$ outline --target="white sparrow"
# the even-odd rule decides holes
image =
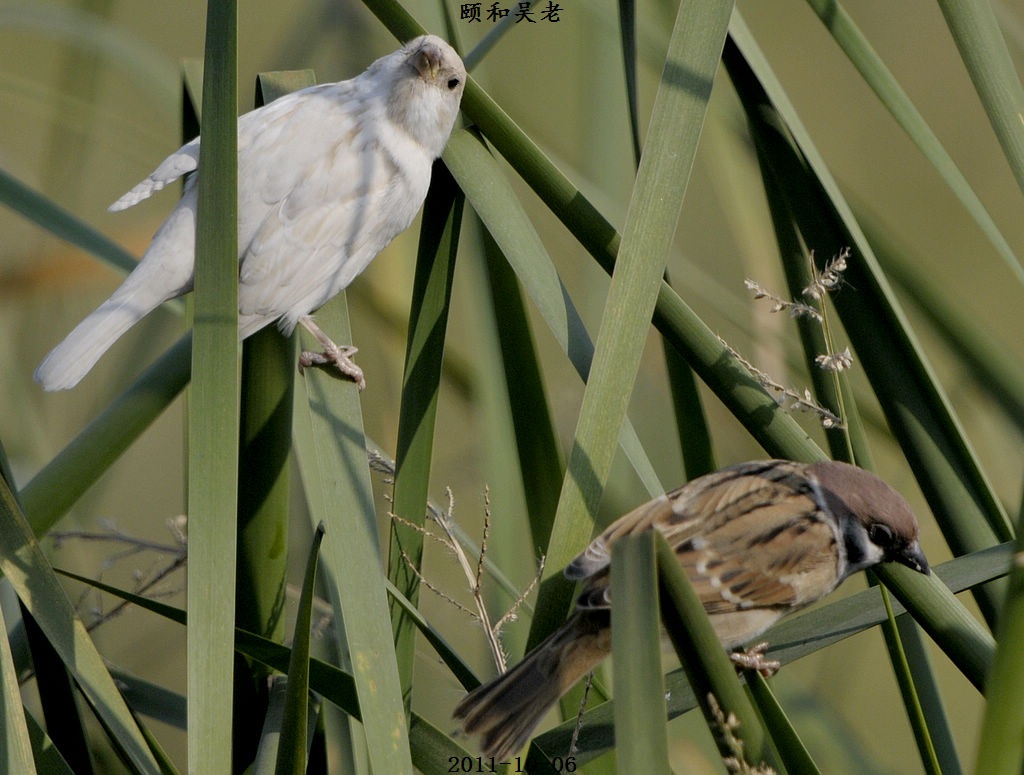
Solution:
[[[849,575],[882,562],[899,562],[925,574],[931,572],[918,542],[918,523],[907,502],[881,479],[861,469],[841,462],[802,463],[771,460],[739,464],[699,478],[639,507],[614,522],[565,568],[565,576],[583,583],[574,612],[566,622],[509,671],[472,691],[457,707],[454,714],[467,734],[481,734],[484,753],[502,761],[523,747],[537,724],[558,698],[611,652],[609,571],[612,544],[621,537],[654,528],[662,532],[688,576],[725,648],[732,649],[750,641],[779,619],[825,597]]]
[[[355,348],[339,348],[313,322],[309,315],[349,285],[390,241],[410,224],[425,199],[433,161],[441,155],[453,128],[466,80],[466,70],[458,54],[441,38],[426,34],[374,62],[360,75],[347,81],[318,85],[295,92],[238,118],[239,337],[244,339],[275,320],[286,335],[302,322],[326,348],[325,355],[304,355],[303,363],[331,361],[362,386],[362,372],[348,358]],[[196,175],[187,180],[181,200],[162,225],[138,265],[113,295],[74,329],[41,363],[33,376],[47,390],[69,389],[78,383],[102,355],[126,330],[163,302],[192,290],[195,251]],[[200,137],[173,153],[146,179],[110,206],[115,211],[130,207],[199,167]]]

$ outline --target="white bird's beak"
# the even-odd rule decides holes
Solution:
[[[418,52],[415,59],[415,66],[422,77],[426,79],[435,80],[440,70],[443,56],[441,51],[437,46],[430,44],[426,44]]]

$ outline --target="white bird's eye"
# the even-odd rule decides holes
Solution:
[[[447,83],[448,90],[454,90],[459,84],[459,78],[454,78],[449,79]]]

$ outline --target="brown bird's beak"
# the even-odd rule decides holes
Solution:
[[[425,44],[418,53],[415,59],[415,67],[423,78],[435,79],[440,70],[443,56],[441,51],[437,46],[430,44]]]
[[[923,553],[917,540],[915,540],[897,553],[891,558],[895,561],[925,575],[930,575],[930,568],[928,562]]]

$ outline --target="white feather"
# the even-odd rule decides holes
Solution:
[[[199,153],[199,139],[196,138],[167,158],[155,171],[108,207],[108,211],[115,212],[127,209],[150,197],[154,193],[162,190],[165,186],[197,168]]]

